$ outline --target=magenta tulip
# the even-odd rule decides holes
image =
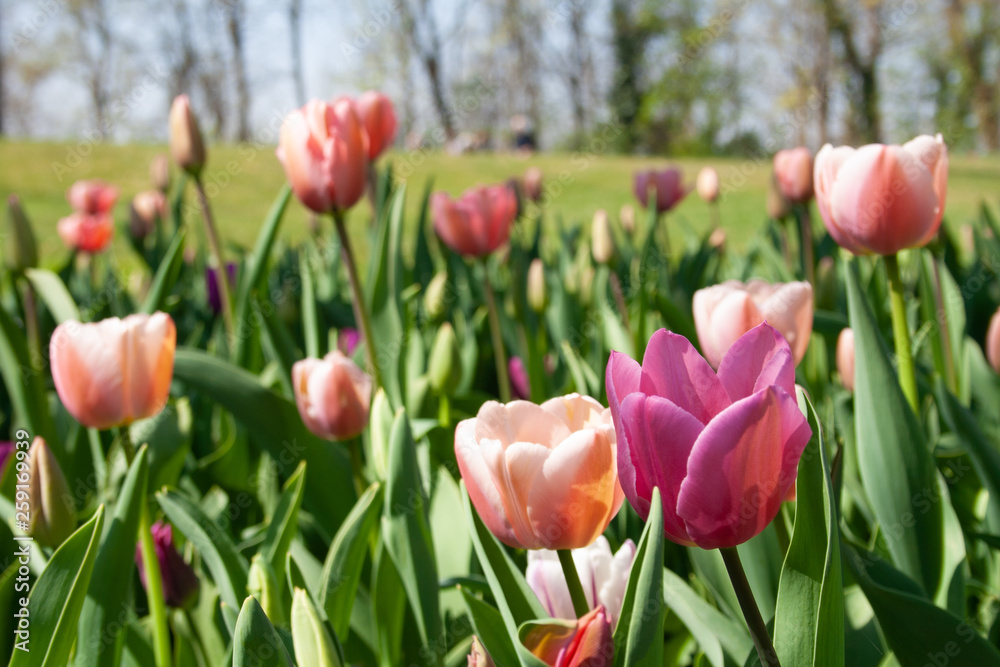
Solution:
[[[637,199],[643,206],[648,208],[651,204],[656,206],[657,212],[663,213],[672,209],[686,196],[687,191],[682,184],[682,175],[680,170],[675,168],[667,168],[663,170],[650,170],[638,172],[634,175],[634,193]]]

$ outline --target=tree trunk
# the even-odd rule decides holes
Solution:
[[[302,0],[289,0],[289,21],[293,79],[295,87],[295,95],[298,104],[304,105],[306,101],[305,85],[302,58],[301,33],[301,22]]]
[[[230,0],[228,7],[227,27],[233,51],[233,64],[236,92],[237,140],[241,142],[249,141],[250,136],[249,125],[249,113],[250,99],[244,55],[243,32],[244,8],[242,0]]]

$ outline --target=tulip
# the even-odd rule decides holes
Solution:
[[[611,624],[604,608],[599,606],[575,622],[531,622],[522,629],[522,644],[534,655],[551,667],[605,667],[613,664],[614,645]]]
[[[903,249],[926,245],[938,231],[943,216],[947,186],[948,160],[947,149],[940,135],[935,138],[923,135],[901,146],[873,144],[858,148],[824,146],[816,158],[814,176],[817,203],[828,232],[839,245],[857,255],[869,254],[892,255]]]
[[[196,599],[199,589],[199,581],[197,575],[190,565],[184,560],[174,544],[171,525],[158,520],[151,528],[155,553],[161,574],[163,597],[167,605],[179,609],[190,608]],[[135,559],[143,586],[148,589],[145,570],[142,560],[140,548],[137,544]]]
[[[292,369],[293,388],[300,416],[309,430],[319,437],[331,440],[347,440],[360,434],[368,423],[372,389],[372,379],[351,360],[336,349],[321,359],[309,358],[296,362]]]
[[[92,179],[94,180],[81,180],[74,183],[67,192],[67,199],[72,207],[79,213],[93,214],[110,212],[117,201],[120,192],[116,187],[102,180]]]
[[[614,254],[614,241],[611,233],[609,219],[606,211],[600,209],[596,211],[592,220],[591,240],[592,248],[592,255],[596,264],[604,264],[610,261]]]
[[[774,220],[782,220],[789,214],[790,204],[776,187],[771,187],[768,191],[766,206],[768,217]]]
[[[765,321],[776,328],[792,347],[796,364],[802,361],[808,346],[813,322],[813,290],[808,282],[768,283],[757,278],[745,284],[734,280],[699,290],[694,294],[693,313],[698,337],[703,353],[713,368],[718,368],[726,352],[743,334]]]
[[[12,270],[19,271],[37,266],[38,256],[37,244],[33,230],[17,196],[12,194],[8,198],[8,215],[10,232],[8,236],[7,257],[8,265]]]
[[[63,404],[73,417],[86,426],[99,429],[125,425],[157,414],[165,406],[173,373],[176,339],[175,324],[169,315],[158,312],[152,315],[134,314],[123,319],[111,318],[95,323],[64,322],[55,329],[50,342],[50,358],[55,388]]]
[[[997,373],[1000,373],[1000,309],[998,309],[991,318],[986,337],[986,355],[989,363]]]
[[[393,142],[397,129],[397,121],[393,105],[390,99],[382,93],[375,91],[367,91],[360,96],[355,103],[355,108],[359,119],[368,137],[368,161],[375,161]]]
[[[719,195],[719,189],[720,187],[718,174],[714,168],[706,166],[700,170],[696,182],[696,189],[698,194],[705,202],[710,203],[715,202]]]
[[[150,169],[149,174],[150,180],[155,189],[165,194],[169,190],[170,182],[170,174],[169,159],[167,155],[163,154],[159,154],[154,157],[150,164]]]
[[[779,331],[764,322],[739,338],[725,355],[716,374],[685,337],[660,329],[650,340],[641,366],[624,354],[612,351],[606,374],[606,385],[617,437],[619,473],[624,494],[643,520],[649,515],[653,487],[660,488],[666,537],[679,544],[707,549],[736,546],[759,534],[774,518],[795,481],[799,458],[813,433],[795,398],[794,365],[791,350]]]
[[[590,545],[603,532],[620,507],[623,497],[617,478],[615,439],[609,412],[592,398],[571,394],[547,401],[540,406],[526,401],[514,401],[505,405],[493,401],[485,402],[475,418],[461,421],[455,433],[455,449],[458,465],[472,501],[487,528],[504,543],[515,548],[573,549]]]
[[[620,613],[631,568],[636,552],[636,545],[628,539],[614,555],[606,538],[602,535],[590,546],[572,551],[573,560],[584,591],[589,610],[599,605],[605,608],[611,627],[615,626]],[[525,579],[551,617],[571,620],[576,618],[568,586],[556,553],[548,550],[528,551],[528,564]]]
[[[843,386],[850,391],[854,391],[855,363],[855,350],[853,329],[846,327],[839,333],[836,349],[836,364]]]
[[[217,268],[213,266],[207,266],[205,269],[205,279],[207,298],[210,307],[213,313],[218,314],[222,311],[222,304],[220,292],[219,277],[219,272]],[[238,268],[236,264],[232,262],[227,262],[226,267],[226,273],[229,285],[232,290],[235,286]]]
[[[356,328],[350,327],[344,327],[338,331],[337,340],[337,348],[346,356],[351,357],[361,341],[361,337],[360,333]]]
[[[543,193],[543,174],[540,168],[533,166],[526,171],[522,179],[523,189],[525,197],[531,201],[536,203],[541,200]]]
[[[191,109],[190,101],[187,95],[181,94],[176,97],[171,106],[169,117],[170,150],[174,160],[180,168],[195,177],[199,175],[206,161],[206,154],[201,134],[195,117]]]
[[[667,212],[677,205],[687,194],[681,183],[682,176],[680,170],[676,168],[668,168],[659,171],[653,170],[638,172],[634,175],[634,192],[637,199],[644,207],[648,207],[651,202],[655,204],[657,213]],[[655,199],[651,199],[649,192],[650,188],[655,191]]]
[[[512,356],[508,362],[508,371],[511,383],[513,397],[517,399],[528,400],[531,394],[530,387],[530,381],[523,360],[517,356]]]
[[[635,210],[633,206],[629,204],[625,204],[620,208],[619,217],[622,227],[626,233],[631,235],[635,229]]]
[[[545,279],[544,262],[539,258],[535,258],[530,262],[527,278],[527,301],[530,308],[536,313],[540,314],[544,312],[547,305],[547,292]]]
[[[428,370],[428,377],[431,388],[439,395],[449,395],[456,390],[462,379],[462,365],[461,352],[451,322],[445,322],[438,330],[432,348]]]
[[[282,125],[277,153],[293,191],[303,204],[318,214],[346,210],[355,204],[364,193],[366,187],[369,149],[368,137],[351,99],[341,98],[331,103],[314,100],[289,114]]]
[[[6,463],[15,450],[15,444],[10,441],[2,441],[0,444],[0,478],[2,476]]]
[[[721,252],[724,250],[727,237],[725,230],[723,228],[717,227],[709,234],[708,243],[710,247]]]
[[[140,241],[150,234],[155,228],[157,224],[166,214],[166,198],[160,190],[147,190],[136,194],[131,203],[130,232],[133,238]]]
[[[495,667],[495,664],[491,657],[477,637],[473,635],[473,640],[470,652],[467,658],[467,667]]]
[[[813,160],[812,155],[808,148],[801,147],[778,151],[773,160],[773,167],[775,179],[778,190],[787,201],[794,203],[807,203],[813,196]]]
[[[44,439],[36,435],[28,452],[28,491],[29,523],[27,531],[40,544],[55,549],[76,529],[75,505],[66,479],[56,459]]]
[[[458,199],[453,200],[446,193],[438,192],[431,197],[431,208],[436,232],[443,242],[456,252],[469,257],[482,257],[491,253],[508,241],[517,210],[516,198],[511,190],[504,186],[478,186],[465,191]]]
[[[342,667],[343,663],[335,642],[309,595],[304,589],[295,588],[292,599],[291,617],[291,629],[296,660],[297,665],[315,667]]]
[[[61,219],[57,224],[57,232],[65,245],[70,249],[95,254],[103,250],[107,247],[114,235],[114,225],[112,217],[108,214],[89,214],[77,212]]]

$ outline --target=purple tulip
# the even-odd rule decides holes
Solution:
[[[219,314],[222,308],[217,275],[218,271],[215,267],[207,266],[205,272],[206,286],[209,304],[214,314]],[[237,265],[231,262],[226,264],[226,271],[231,289],[235,287],[237,271]]]
[[[338,331],[338,348],[346,357],[352,357],[361,339],[360,333],[357,329],[350,327],[344,327]]]
[[[512,356],[508,362],[508,372],[514,399],[525,400],[530,400],[530,383],[528,375],[522,359],[517,356]]]
[[[634,178],[634,193],[637,199],[644,207],[655,206],[658,213],[663,213],[672,209],[686,196],[687,191],[682,184],[682,175],[680,170],[676,168],[667,168],[662,170],[648,170],[635,173]]]
[[[163,595],[166,605],[177,608],[184,608],[193,603],[198,593],[199,583],[196,573],[185,561],[174,545],[171,525],[158,520],[151,528],[155,550],[161,574]],[[141,550],[137,544],[135,557],[143,587],[147,586],[145,572],[141,557]]]

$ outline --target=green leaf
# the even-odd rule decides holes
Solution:
[[[467,588],[461,587],[460,591],[475,634],[497,665],[519,665],[519,659],[514,645],[509,634],[505,631],[503,619],[499,611],[490,605],[476,597]]]
[[[286,556],[292,540],[297,531],[299,510],[302,501],[306,474],[306,463],[302,461],[291,477],[287,480],[278,505],[268,525],[264,540],[259,551],[270,564],[279,585],[284,583]]]
[[[663,569],[663,590],[665,603],[691,633],[710,662],[715,667],[724,667],[730,664],[740,664],[754,647],[747,631],[745,625],[727,616],[695,593],[683,579],[669,569]]]
[[[774,625],[774,643],[777,654],[786,664],[836,667],[844,664],[844,608],[836,496],[831,482],[821,426],[816,412],[805,393],[799,390],[799,402],[809,420],[813,435],[800,460],[797,481],[795,522],[781,573]]]
[[[376,651],[380,667],[392,667],[398,663],[401,650],[406,599],[403,584],[383,543],[379,542],[375,552],[372,569],[373,577],[370,588],[372,592],[370,601],[374,623]]]
[[[337,639],[331,635],[309,595],[303,588],[296,588],[293,592],[293,598],[291,614],[291,629],[296,660],[299,666],[330,667],[343,667],[343,659]]]
[[[626,589],[618,622],[614,635],[616,667],[628,665],[662,665],[663,639],[663,525],[662,506],[659,489],[654,488],[650,503],[650,512],[637,548]]]
[[[309,250],[305,250],[300,257],[300,264],[299,273],[301,280],[301,314],[305,343],[305,352],[307,357],[318,358],[322,356],[320,350],[320,340],[321,336],[319,316],[317,310],[315,291],[312,272],[310,266]]]
[[[253,597],[248,597],[243,604],[235,626],[233,642],[233,667],[275,667],[279,666],[292,667],[293,663],[280,637],[261,607]]]
[[[41,359],[31,361],[25,337],[4,308],[0,307],[0,374],[14,410],[14,423],[22,425],[30,433],[44,437],[47,441],[56,442],[47,403]]]
[[[150,314],[162,309],[166,301],[178,279],[183,265],[184,245],[186,229],[179,226],[157,269],[148,292],[140,308],[139,312]]]
[[[937,494],[937,470],[922,428],[902,392],[899,382],[860,286],[857,259],[847,271],[848,296],[850,320],[855,336],[855,417],[858,464],[864,489],[885,536],[888,549],[896,566],[916,581],[930,594],[937,590],[942,573],[943,518],[940,498]]]
[[[26,269],[25,274],[35,291],[46,305],[56,322],[60,323],[71,320],[80,321],[80,313],[75,302],[63,282],[57,274],[49,270],[43,269]]]
[[[122,582],[133,571],[141,508],[146,501],[148,474],[148,447],[139,448],[119,493],[114,514],[106,534],[100,545],[78,626],[75,664],[79,667],[117,667],[125,640],[123,629],[128,619],[124,612],[128,609],[129,587]]]
[[[388,207],[388,219],[380,221],[378,241],[373,249],[368,279],[369,300],[373,335],[378,352],[378,362],[387,394],[393,407],[397,408],[404,405],[405,369],[404,359],[405,339],[400,310],[399,295],[402,286],[403,270],[400,245],[403,234],[403,218],[406,189],[404,185],[391,195],[391,203]]]
[[[69,663],[71,651],[76,639],[76,629],[91,577],[102,531],[104,512],[103,504],[97,510],[93,517],[68,538],[54,553],[31,591],[28,602],[31,639],[28,651],[19,650],[16,646],[9,667],[63,667]],[[18,548],[36,548],[32,542],[20,542]]]

